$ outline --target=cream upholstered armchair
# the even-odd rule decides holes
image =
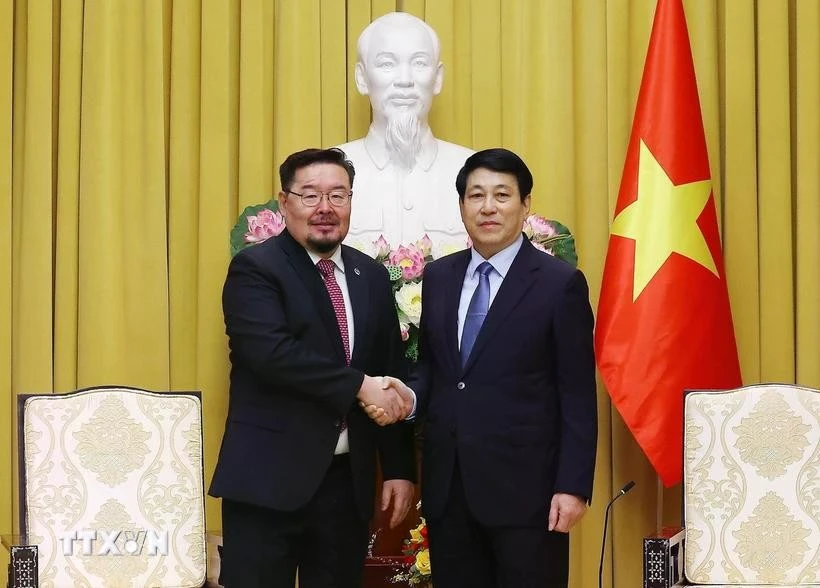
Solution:
[[[133,388],[91,388],[72,393],[21,396],[18,403],[20,438],[20,505],[21,527],[29,544],[37,545],[39,585],[56,587],[203,586],[206,578],[206,560],[201,400],[198,393],[155,393]]]
[[[820,585],[820,391],[791,385],[768,384],[743,387],[727,391],[689,391],[684,399],[684,468],[685,578],[689,583],[729,586],[779,585],[790,586]]]

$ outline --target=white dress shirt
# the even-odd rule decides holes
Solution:
[[[346,280],[344,264],[341,253],[341,247],[338,247],[329,259],[334,262],[334,275],[342,293],[344,301],[346,318],[347,319],[350,354],[352,358],[354,346],[354,318],[348,289]],[[340,454],[349,452],[348,430],[347,428],[340,433],[336,448],[334,454]],[[322,258],[313,252],[306,249],[314,267]]]

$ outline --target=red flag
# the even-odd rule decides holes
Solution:
[[[742,384],[729,302],[701,113],[682,0],[658,0],[656,12],[611,231],[598,309],[595,342],[598,366],[612,400],[665,485],[677,484],[682,474],[682,392],[688,388],[732,388]]]

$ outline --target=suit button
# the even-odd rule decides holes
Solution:
[[[338,429],[341,427],[341,420],[337,419],[338,420],[334,421],[334,427]]]
[[[464,382],[459,382],[457,385],[457,389],[460,390],[466,389],[465,388],[466,386]]]

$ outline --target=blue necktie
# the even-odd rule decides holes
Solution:
[[[467,311],[461,341],[460,352],[463,367],[466,363],[488,311],[490,298],[489,274],[494,268],[490,263],[485,261],[480,264],[475,271],[479,273],[479,283],[471,299]]]

